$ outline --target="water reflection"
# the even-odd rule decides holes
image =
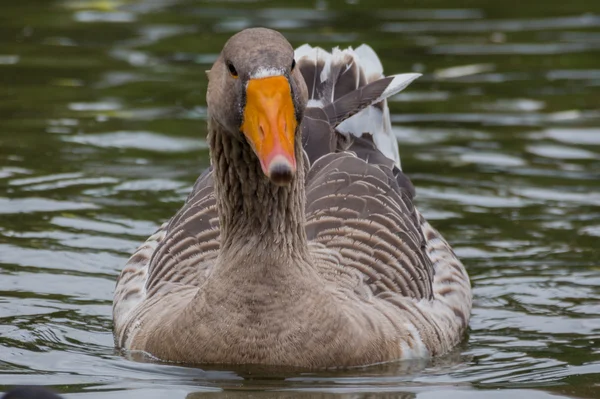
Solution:
[[[250,396],[474,398],[596,397],[600,378],[600,289],[598,239],[600,232],[600,110],[598,106],[600,26],[598,3],[582,0],[560,3],[536,1],[514,7],[478,0],[463,8],[442,0],[425,9],[389,1],[260,2],[171,0],[68,1],[7,3],[2,6],[4,22],[0,27],[0,298],[0,391],[8,384],[46,384],[75,398]],[[205,73],[228,36],[237,29],[257,24],[282,29],[295,46],[307,41],[323,46],[370,44],[380,53],[387,72],[419,71],[425,76],[389,104],[405,168],[417,187],[419,208],[445,234],[469,269],[474,287],[475,303],[469,338],[450,356],[423,363],[397,363],[347,371],[311,372],[226,367],[205,369],[134,361],[113,350],[110,313],[114,280],[131,251],[180,206],[195,178],[208,164],[205,136]]]

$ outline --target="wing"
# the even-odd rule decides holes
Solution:
[[[385,77],[379,59],[370,47],[364,45],[355,50],[334,50],[332,55],[321,49],[304,45],[296,51],[297,62],[306,81],[310,98],[303,125],[303,144],[311,165],[307,176],[306,191],[307,234],[313,254],[319,261],[321,274],[333,281],[342,289],[360,291],[362,295],[386,297],[396,294],[417,300],[433,298],[444,284],[439,282],[448,275],[445,264],[448,259],[456,263],[460,282],[468,281],[461,264],[439,234],[429,226],[413,205],[414,186],[400,168],[397,143],[392,133],[386,99],[404,88],[419,75],[409,74]],[[462,288],[444,286],[447,294]],[[437,262],[444,252],[444,261]]]
[[[213,183],[212,168],[209,168],[200,176],[182,208],[170,221],[164,239],[156,249],[150,262],[148,279],[146,285],[149,296],[155,295],[167,286],[169,291],[173,289],[172,284],[200,286],[204,281],[216,259],[220,243],[220,230]]]
[[[348,152],[330,154],[320,158],[310,169],[307,186],[307,237],[321,248],[316,252],[320,255],[338,253],[337,260],[328,262],[339,264],[338,274],[345,270],[350,274],[358,272],[361,280],[369,289],[371,295],[378,295],[384,292],[392,292],[416,299],[432,299],[433,270],[431,260],[425,253],[426,243],[412,199],[412,186],[405,176],[394,175],[394,170],[385,165],[369,163]]]
[[[150,299],[158,294],[184,292],[201,285],[210,271],[218,254],[220,231],[213,184],[212,168],[208,168],[197,180],[184,205],[174,217],[158,229],[130,258],[117,281],[113,310],[113,317],[119,330],[114,332],[117,342],[122,342],[130,326],[127,322],[129,313],[144,301]]]

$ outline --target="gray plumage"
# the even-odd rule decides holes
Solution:
[[[116,345],[127,349],[142,350],[164,360],[191,363],[273,364],[314,368],[351,366],[446,353],[462,339],[472,309],[469,277],[447,242],[429,225],[413,204],[414,188],[399,166],[399,156],[384,156],[398,147],[381,147],[390,140],[389,115],[385,98],[403,89],[416,75],[384,77],[373,49],[334,51],[333,55],[306,45],[296,50],[296,68],[291,69],[294,50],[279,33],[265,29],[249,29],[232,37],[209,73],[209,137],[212,167],[200,176],[181,210],[142,245],[127,263],[117,283],[113,312]],[[245,82],[266,68],[288,78],[299,124],[294,148],[297,170],[289,185],[275,185],[264,175],[253,149],[239,130],[243,113]],[[240,78],[231,79],[226,63],[233,62]],[[340,129],[341,124],[371,127],[364,131]]]

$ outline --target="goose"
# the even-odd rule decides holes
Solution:
[[[113,305],[115,345],[129,353],[145,353],[163,361],[191,364],[257,364],[319,369],[361,366],[413,358],[426,358],[447,353],[462,340],[469,321],[472,300],[469,277],[450,246],[413,205],[414,187],[401,168],[397,142],[392,131],[386,98],[404,89],[418,74],[383,75],[381,61],[368,45],[329,52],[306,44],[295,50],[280,32],[263,28],[250,28],[230,37],[208,74],[208,137],[211,165],[197,180],[183,207],[140,246],[127,263],[117,281]]]

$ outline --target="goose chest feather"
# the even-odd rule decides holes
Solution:
[[[183,207],[132,255],[118,279],[113,306],[115,345],[128,350],[147,352],[161,360],[194,364],[262,364],[320,368],[356,366],[446,353],[461,340],[468,324],[471,307],[471,290],[467,273],[444,238],[426,221],[413,204],[414,188],[401,169],[397,143],[392,132],[386,98],[404,89],[418,74],[404,74],[385,77],[377,55],[368,45],[330,52],[304,45],[295,50],[279,32],[254,27],[231,37],[210,71],[207,98],[211,167],[199,177]]]

